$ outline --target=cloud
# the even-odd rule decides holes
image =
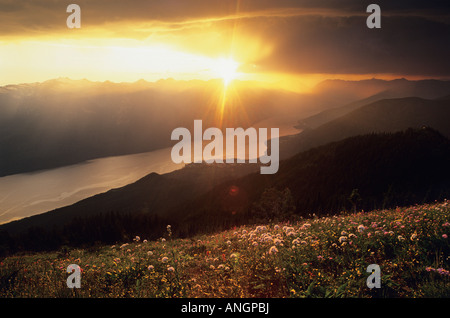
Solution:
[[[450,25],[420,17],[408,17],[400,16],[382,17],[382,29],[367,29],[365,16],[333,17],[312,16],[306,17],[292,18],[284,21],[283,25],[276,25],[266,28],[262,25],[253,27],[265,34],[268,41],[272,41],[274,49],[271,55],[257,62],[265,69],[301,73],[336,73],[347,74],[384,73],[414,75],[450,75],[450,65],[447,60],[450,55]]]
[[[262,72],[367,74],[381,73],[413,75],[450,76],[450,65],[447,60],[450,55],[449,24],[450,5],[448,1],[398,0],[376,0],[382,11],[382,29],[370,29],[366,28],[366,6],[374,1],[364,0],[190,0],[171,0],[159,1],[137,0],[123,1],[101,0],[76,0],[82,10],[82,29],[75,32],[66,28],[66,8],[73,0],[26,0],[22,1],[0,0],[0,20],[2,24],[0,31],[0,40],[51,37],[67,38],[78,37],[132,38],[147,43],[167,43],[187,51],[211,56],[231,52],[249,68],[254,67]]]

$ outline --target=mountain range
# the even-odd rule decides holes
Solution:
[[[205,127],[248,127],[265,125],[270,127],[293,126],[296,121],[300,121],[299,129],[315,128],[373,101],[389,98],[414,97],[434,99],[446,96],[450,90],[450,81],[425,80],[421,81],[396,80],[388,81],[375,79],[363,81],[328,80],[319,84],[309,92],[299,93],[272,88],[268,85],[236,81],[224,92],[222,81],[177,81],[169,79],[156,82],[139,81],[131,83],[95,82],[62,78],[39,83],[0,86],[0,176],[54,168],[82,162],[96,158],[145,152],[173,146],[170,136],[173,129],[180,127],[192,128],[194,119],[202,119]],[[219,124],[217,117],[223,118]]]

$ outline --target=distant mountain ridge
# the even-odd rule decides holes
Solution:
[[[171,146],[170,133],[176,127],[192,128],[193,119],[202,119],[207,126],[215,127],[221,107],[223,85],[220,80],[200,81],[180,81],[168,79],[155,82],[137,81],[133,83],[94,82],[87,80],[75,80],[60,78],[39,83],[0,86],[0,176],[65,166],[96,158],[145,152]],[[353,110],[364,104],[381,98],[413,96],[428,98],[445,96],[450,92],[450,81],[409,81],[404,79],[389,81],[372,79],[363,81],[328,80],[319,84],[309,93],[300,94],[271,88],[266,85],[236,81],[229,87],[223,115],[223,127],[249,127],[273,117],[303,119],[329,109],[336,112],[340,106],[353,103]],[[343,115],[339,110],[336,115],[322,117],[315,127]]]
[[[139,81],[134,83],[93,82],[86,80],[71,80],[62,78],[39,83],[3,86],[0,90],[0,176],[53,168],[82,162],[86,160],[104,157],[140,153],[170,147],[174,143],[170,138],[172,130],[178,127],[192,128],[194,119],[202,119],[205,126],[217,127],[218,118],[222,118],[223,127],[248,127],[267,118],[289,114],[296,116],[312,114],[315,106],[312,98],[290,92],[260,87],[245,87],[246,83],[237,82],[230,86],[225,108],[222,115],[223,85],[221,81],[185,81],[163,80],[156,82]],[[300,103],[307,98],[309,103]]]

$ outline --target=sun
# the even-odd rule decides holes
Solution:
[[[229,86],[230,82],[237,78],[239,74],[237,71],[240,64],[233,59],[231,58],[220,58],[218,59],[217,59],[212,67],[212,70],[214,74],[223,80],[225,86]]]

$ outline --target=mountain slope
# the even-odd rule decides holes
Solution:
[[[91,217],[99,214],[113,211],[120,214],[129,213],[143,213],[155,215],[164,215],[168,209],[175,207],[192,198],[201,195],[224,181],[242,176],[258,169],[255,164],[249,165],[242,164],[228,165],[207,165],[191,164],[182,169],[166,174],[160,175],[156,173],[152,173],[129,185],[102,193],[78,202],[72,205],[0,225],[0,230],[6,230],[11,234],[22,232],[32,227],[41,227],[47,229],[58,227],[68,223],[75,218]]]
[[[281,206],[290,200],[295,207],[295,214],[306,216],[312,213],[321,214],[352,208],[350,197],[353,190],[357,189],[362,201],[354,199],[358,207],[366,210],[415,204],[450,197],[450,166],[448,160],[450,153],[450,140],[431,129],[426,128],[418,130],[409,130],[392,134],[372,134],[353,137],[303,152],[281,163],[278,173],[272,176],[253,174],[224,183],[186,205],[177,216],[183,220],[181,224],[189,224],[193,221],[213,222],[218,219],[232,219],[241,214],[248,218],[255,218],[261,213],[265,215],[269,212],[272,218],[280,216],[285,212],[290,213],[289,208],[283,212]],[[266,211],[272,209],[266,204],[268,199],[282,211]],[[237,195],[231,195],[230,189],[238,189]],[[285,188],[289,188],[290,196],[282,192]],[[267,191],[271,188],[278,189],[274,191]]]
[[[409,81],[405,79],[401,79],[389,81],[377,80],[373,79],[356,82],[351,82],[339,80],[328,80],[321,83],[315,89],[319,92],[324,91],[333,92],[338,95],[351,89],[359,92],[370,93],[370,96],[339,107],[330,108],[306,118],[299,119],[298,129],[314,129],[324,124],[347,114],[365,105],[384,99],[388,99],[412,97],[418,97],[426,99],[445,99],[441,96],[447,95],[450,91],[450,81],[423,80],[417,81]]]
[[[314,129],[306,130],[295,136],[290,136],[282,138],[283,148],[283,158],[287,158],[299,151],[302,151],[331,142],[341,140],[348,137],[376,132],[393,132],[403,130],[409,128],[419,128],[423,126],[429,126],[439,131],[446,136],[450,136],[450,104],[450,100],[443,99],[435,100],[430,100],[414,97],[402,98],[380,100],[358,108],[338,118],[324,124]]]

